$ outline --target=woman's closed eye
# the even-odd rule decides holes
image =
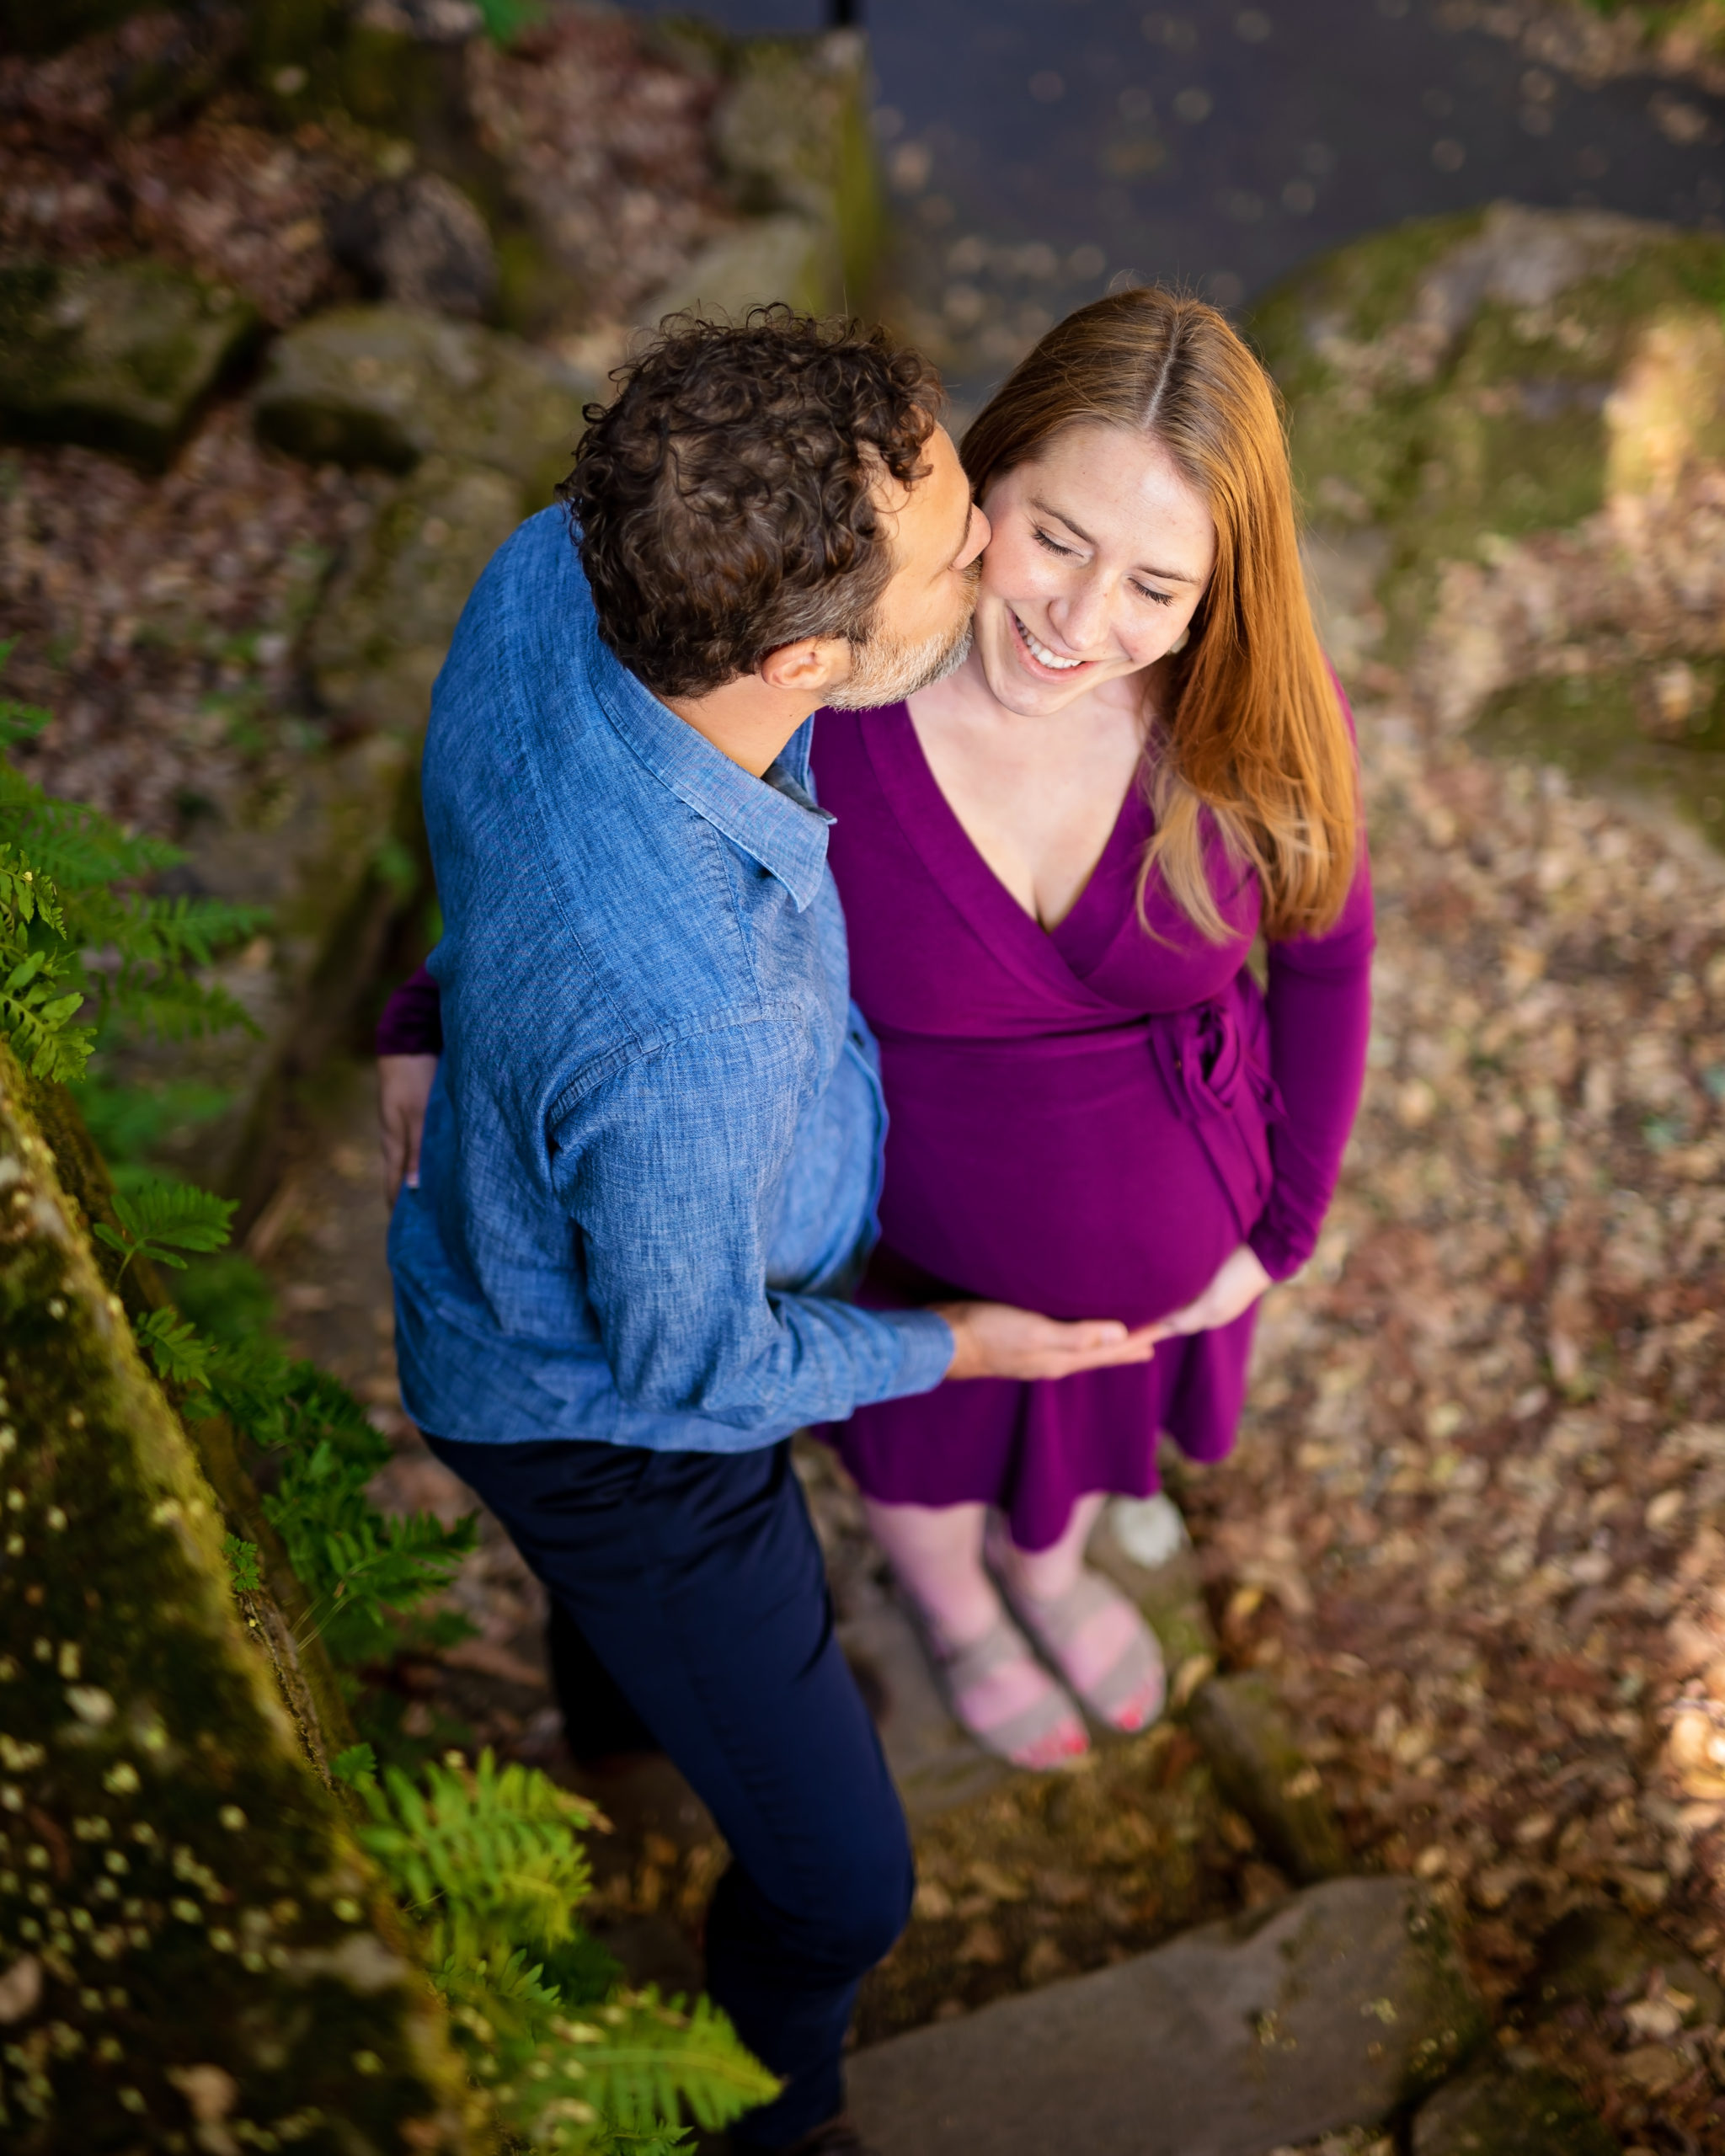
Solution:
[[[1080,558],[1076,550],[1059,542],[1043,529],[1033,525],[1032,529],[1036,540],[1048,552],[1063,558]],[[1128,579],[1129,586],[1140,595],[1159,605],[1167,606],[1174,603],[1174,595],[1147,586],[1135,579]]]

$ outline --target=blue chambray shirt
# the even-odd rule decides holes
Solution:
[[[553,508],[524,524],[495,554],[467,604],[435,691],[424,762],[424,802],[446,931],[430,963],[441,989],[446,1043],[425,1124],[419,1188],[399,1196],[389,1230],[403,1399],[413,1419],[437,1436],[476,1443],[576,1438],[688,1450],[740,1451],[940,1380],[953,1352],[951,1329],[933,1313],[865,1311],[843,1299],[873,1237],[884,1121],[874,1045],[850,1001],[843,916],[825,858],[827,819],[811,799],[805,724],[763,783],[730,761],[654,698],[605,648],[563,513]]]

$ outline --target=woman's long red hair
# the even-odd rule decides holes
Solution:
[[[1203,932],[1220,942],[1227,935],[1205,867],[1204,815],[1207,810],[1232,852],[1254,868],[1262,886],[1265,932],[1279,939],[1322,931],[1340,914],[1355,867],[1359,821],[1354,747],[1314,627],[1303,574],[1285,435],[1279,398],[1263,368],[1222,316],[1203,302],[1152,287],[1114,294],[1077,311],[1045,334],[965,433],[961,455],[979,501],[994,479],[1033,459],[1057,433],[1080,424],[1115,425],[1154,436],[1210,508],[1216,529],[1216,563],[1186,649],[1172,660],[1172,695],[1146,740],[1146,778],[1156,819],[1144,876],[1158,871],[1176,902]]]

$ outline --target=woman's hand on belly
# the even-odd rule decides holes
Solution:
[[[1201,1294],[1183,1308],[1170,1314],[1151,1328],[1151,1337],[1157,1339],[1214,1330],[1227,1326],[1252,1305],[1271,1283],[1270,1277],[1250,1246],[1242,1244],[1227,1257]]]

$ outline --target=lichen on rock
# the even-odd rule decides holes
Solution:
[[[0,1045],[0,2127],[19,2156],[99,2148],[298,2148],[341,2156],[489,2146],[489,2134],[395,1913],[315,1770],[231,1593],[222,1551],[222,1513],[185,1435],[138,1358],[121,1304],[104,1288],[11,1053]]]

